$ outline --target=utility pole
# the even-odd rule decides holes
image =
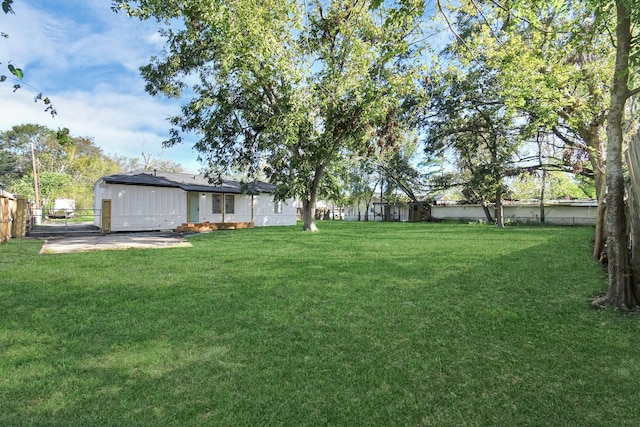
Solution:
[[[35,199],[35,208],[40,210],[40,201],[39,180],[37,166],[35,155],[34,145],[31,142],[31,155],[32,159],[33,177],[34,181]]]

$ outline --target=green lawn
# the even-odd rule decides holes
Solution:
[[[512,227],[503,230],[481,225],[320,222],[318,234],[301,233],[297,226],[215,232],[190,238],[193,248],[117,251],[39,255],[40,241],[16,239],[0,246],[0,425],[71,425],[362,426],[543,426],[640,426],[640,316],[590,308],[590,297],[606,289],[605,273],[590,260],[592,228]]]

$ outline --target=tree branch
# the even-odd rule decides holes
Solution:
[[[436,0],[436,7],[438,11],[443,17],[449,28],[457,40],[459,40],[462,44],[468,51],[474,60],[477,61],[477,59],[472,50],[466,43],[464,39],[458,34],[449,20],[446,14],[444,12],[440,0]]]

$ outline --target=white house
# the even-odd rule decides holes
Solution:
[[[101,216],[96,216],[95,225],[110,231],[134,231],[173,230],[185,224],[220,223],[245,223],[257,226],[296,225],[296,206],[293,199],[282,202],[275,202],[271,193],[275,187],[266,183],[260,182],[244,186],[239,182],[225,179],[221,185],[210,184],[208,179],[202,175],[153,171],[136,172],[101,177],[94,185],[95,209],[101,212]]]

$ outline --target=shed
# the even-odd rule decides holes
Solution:
[[[188,224],[228,224],[233,223],[253,226],[296,225],[296,207],[293,199],[282,202],[274,201],[273,194],[274,186],[268,183],[260,182],[244,185],[238,181],[224,179],[220,184],[212,184],[204,175],[153,171],[137,171],[129,173],[112,175],[101,178],[94,185],[95,207],[102,215],[97,216],[94,224],[108,231],[136,231],[173,230]]]

